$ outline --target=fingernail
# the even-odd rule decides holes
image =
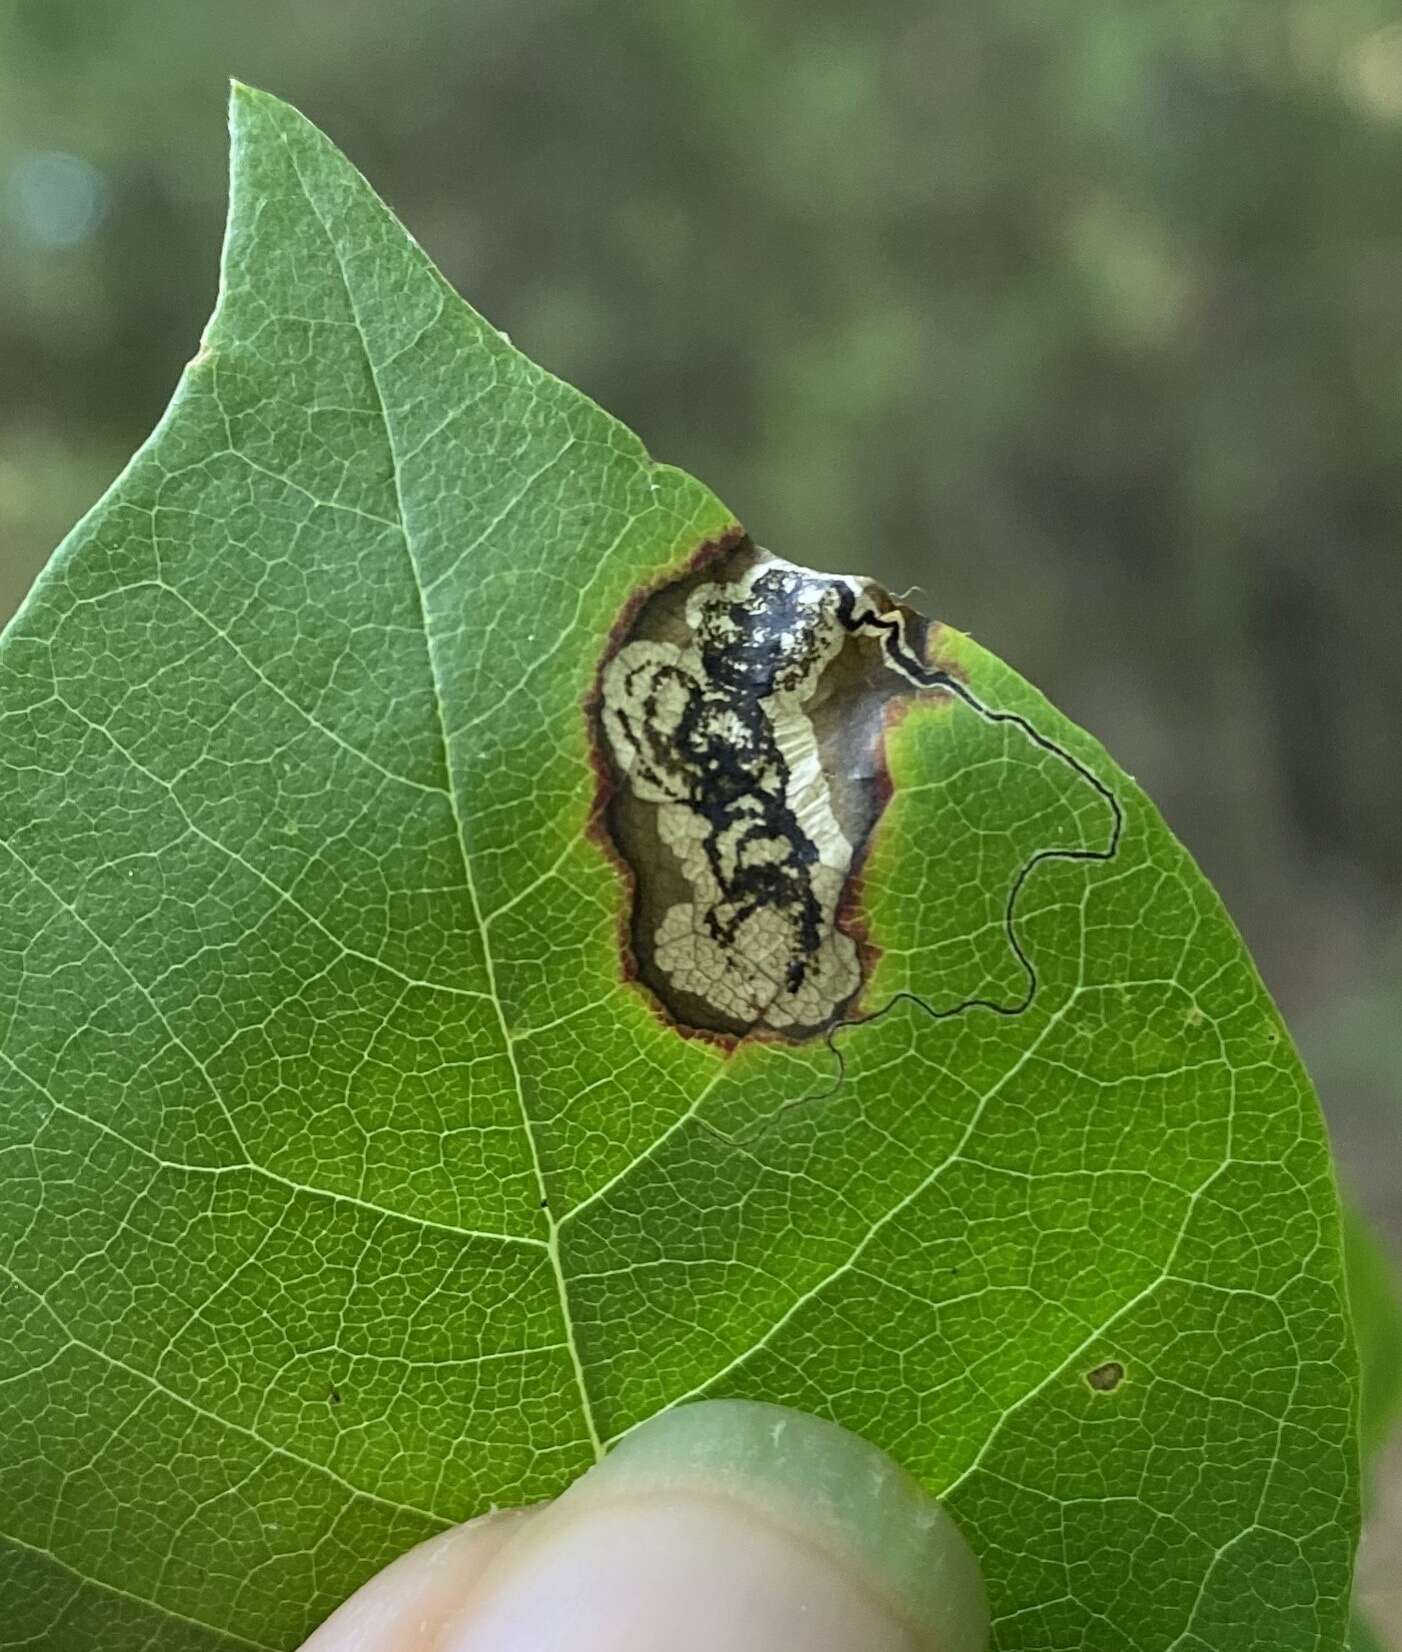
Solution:
[[[743,1401],[714,1401],[678,1408],[641,1426],[498,1552],[467,1619],[445,1637],[445,1652],[851,1652],[983,1652],[989,1616],[977,1562],[951,1519],[919,1485],[880,1450],[832,1423],[784,1408]]]

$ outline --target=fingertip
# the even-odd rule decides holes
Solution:
[[[653,1652],[906,1652],[983,1652],[989,1615],[978,1565],[952,1519],[917,1482],[876,1447],[832,1423],[784,1408],[741,1401],[715,1401],[679,1408],[644,1424],[499,1550],[471,1607],[446,1634],[442,1652]]]
[[[978,1565],[951,1518],[917,1482],[876,1447],[830,1422],[773,1405],[717,1400],[679,1408],[640,1426],[552,1504],[502,1513],[455,1528],[420,1545],[366,1584],[311,1636],[302,1652],[653,1652],[662,1645],[670,1652],[984,1652],[989,1615]]]
[[[499,1511],[444,1531],[416,1546],[370,1579],[338,1608],[304,1642],[300,1652],[438,1652],[448,1629],[461,1620],[497,1553],[539,1512],[533,1509]]]

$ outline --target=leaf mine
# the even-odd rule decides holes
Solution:
[[[868,579],[814,572],[778,558],[742,538],[647,597],[604,659],[595,706],[597,735],[610,779],[605,825],[633,884],[631,946],[637,973],[678,1024],[734,1037],[766,1031],[801,1040],[841,1020],[864,984],[864,951],[845,921],[844,897],[888,795],[882,737],[891,702],[916,694],[947,694],[953,679],[922,664],[929,625]]]
[[[854,880],[891,791],[883,747],[893,712],[913,699],[958,699],[990,723],[1012,723],[1102,796],[1111,825],[1103,849],[1043,849],[1030,858],[1011,887],[1004,921],[1009,945],[1027,975],[1026,995],[1010,1005],[972,997],[936,1016],[980,1006],[1001,1014],[1020,1014],[1036,994],[1036,971],[1016,935],[1013,907],[1030,872],[1045,859],[1111,860],[1118,848],[1124,818],[1117,798],[1089,770],[1020,715],[986,707],[960,678],[928,661],[931,624],[868,578],[812,571],[773,555],[739,532],[698,554],[681,575],[645,596],[614,631],[590,706],[594,740],[606,782],[602,820],[611,846],[627,871],[632,893],[627,963],[679,1027],[732,1039],[768,1034],[799,1041],[828,1033],[852,1014],[876,951],[854,930]]]

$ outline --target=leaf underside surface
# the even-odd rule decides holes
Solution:
[[[916,699],[886,734],[890,792],[861,875],[862,918],[875,961],[860,1020],[804,1041],[683,1037],[619,963],[626,883],[589,828],[597,793],[586,707],[610,633],[631,600],[735,527],[725,507],[577,392],[538,369],[460,300],[348,162],[293,109],[236,89],[231,213],[218,309],[159,429],[52,561],[0,648],[0,1292],[0,1645],[121,1652],[291,1647],[361,1579],[416,1540],[490,1507],[551,1497],[641,1419],[690,1398],[742,1394],[818,1411],[879,1442],[949,1504],[984,1565],[998,1648],[1285,1652],[1342,1645],[1356,1520],[1355,1387],[1331,1165],[1316,1103],[1286,1033],[1215,895],[1134,784],[1023,680],[964,636],[939,630],[939,657],[998,718],[950,696]]]

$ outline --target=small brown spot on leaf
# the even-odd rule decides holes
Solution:
[[[1125,1376],[1124,1366],[1119,1361],[1108,1361],[1096,1367],[1086,1374],[1086,1381],[1091,1388],[1098,1392],[1110,1392],[1117,1388]]]

